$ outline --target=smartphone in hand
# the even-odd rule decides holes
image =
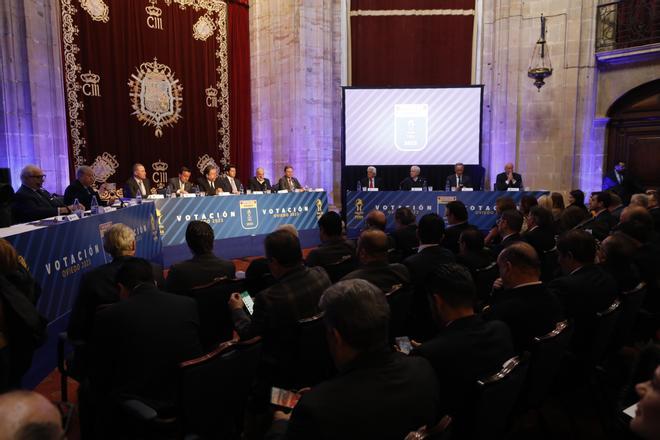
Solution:
[[[249,314],[251,315],[253,314],[254,302],[251,296],[249,295],[248,291],[244,291],[240,293],[241,298],[243,301]]]
[[[271,387],[271,404],[281,407],[286,408],[293,409],[297,403],[301,396],[300,394],[292,391],[279,388],[275,387]]]
[[[403,336],[401,337],[397,337],[395,338],[395,342],[401,352],[407,355],[411,352],[413,348],[411,343],[409,337]]]

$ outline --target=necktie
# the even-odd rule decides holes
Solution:
[[[458,176],[457,179],[457,186],[461,186],[462,182],[462,180],[460,176]]]
[[[622,179],[621,175],[617,172],[616,174],[619,185],[620,184],[622,183]]]
[[[234,180],[233,178],[229,178],[229,179],[232,189],[233,192],[237,192],[238,191]]]
[[[210,186],[212,190],[215,190],[214,183],[213,181],[210,181]]]
[[[146,195],[146,190],[142,180],[139,180],[138,183],[140,191],[142,196]]]
[[[291,178],[288,178],[288,185],[290,190],[294,189],[293,188],[292,182]]]
[[[184,183],[180,181],[180,190],[184,190]]]
[[[369,182],[369,188],[374,188],[373,178],[371,178]]]

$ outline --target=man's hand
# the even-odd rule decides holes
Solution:
[[[503,279],[498,277],[493,283],[492,290],[499,290],[503,288]]]
[[[291,415],[279,410],[276,410],[273,415],[273,422],[284,421],[289,421]]]
[[[235,310],[242,309],[244,306],[243,300],[238,292],[235,292],[231,294],[231,295],[228,302],[229,307],[232,311]]]

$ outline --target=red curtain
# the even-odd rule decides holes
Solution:
[[[352,84],[356,86],[422,86],[445,85],[466,85],[471,83],[472,46],[474,15],[407,15],[393,11],[432,10],[474,10],[475,0],[447,0],[440,2],[436,0],[352,0],[351,5],[351,52]],[[389,11],[387,15],[353,15],[358,11]]]
[[[200,158],[209,157],[219,165],[225,162],[236,162],[245,177],[243,168],[249,166],[251,152],[248,15],[247,1],[227,3],[224,11],[180,6],[175,1],[169,6],[162,2],[151,2],[147,0],[103,0],[108,8],[104,18],[102,7],[85,10],[77,0],[60,0],[63,18],[63,47],[72,167],[82,164],[92,165],[97,175],[97,183],[104,181],[122,183],[130,176],[133,162],[144,163],[149,178],[162,185],[166,178],[176,176],[181,165],[193,169],[193,178],[199,175]],[[153,81],[150,91],[152,109],[162,105],[165,113],[178,113],[179,119],[159,128],[163,135],[156,135],[157,127],[136,117],[131,94],[137,90],[128,85],[130,81],[136,82],[141,65],[148,71],[154,67],[154,57],[166,74],[171,74],[166,81]],[[202,16],[208,16],[217,27],[205,41],[195,37],[194,26]],[[181,88],[180,112],[174,100],[168,100],[179,84]],[[218,36],[225,33],[222,16],[226,16],[226,47]],[[223,108],[223,87],[228,96]],[[93,0],[87,3],[96,6],[104,4]],[[138,107],[144,112],[146,99]]]

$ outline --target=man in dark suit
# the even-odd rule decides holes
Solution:
[[[339,262],[350,261],[354,266],[355,262],[355,247],[353,243],[342,236],[342,221],[340,215],[333,211],[328,211],[319,218],[318,222],[321,244],[309,253],[306,260],[306,265],[309,267],[335,265]]]
[[[535,337],[542,336],[554,329],[557,322],[563,320],[563,314],[561,305],[555,295],[548,291],[540,280],[540,262],[535,250],[531,245],[523,242],[517,242],[504,249],[497,259],[502,289],[494,289],[490,303],[484,312],[484,318],[490,320],[497,320],[505,322],[511,330],[515,348],[518,353],[530,349]]]
[[[390,292],[395,285],[402,285],[407,286],[410,282],[410,276],[408,268],[402,264],[398,263],[389,264],[388,259],[388,238],[384,232],[377,230],[366,230],[361,233],[358,243],[358,258],[360,263],[360,267],[346,275],[342,280],[357,279],[363,279],[368,281],[378,287],[385,293]]]
[[[619,224],[621,213],[625,207],[619,195],[613,192],[610,192],[611,203],[608,209],[614,218],[615,224]]]
[[[419,357],[407,357],[388,348],[388,331],[390,312],[386,299],[379,289],[364,280],[350,280],[340,282],[325,291],[320,302],[320,307],[323,312],[330,351],[339,372],[336,377],[314,387],[303,395],[290,415],[279,411],[275,413],[273,426],[267,439],[272,440],[283,438],[290,439],[403,439],[409,432],[419,429],[422,425],[433,426],[438,418],[438,387],[434,372],[427,361]]]
[[[101,200],[98,192],[93,188],[94,178],[94,172],[92,168],[88,166],[82,166],[77,169],[76,174],[77,179],[70,185],[66,189],[64,193],[64,203],[67,205],[72,205],[76,199],[83,205],[85,209],[90,209],[92,198],[96,196],[96,200],[99,205],[113,204],[114,198],[107,201]]]
[[[654,222],[654,226],[656,233],[660,233],[660,206],[658,198],[658,194],[656,190],[647,190],[648,202],[649,202],[648,207],[648,211],[652,218]]]
[[[611,275],[594,263],[596,252],[596,243],[594,237],[585,231],[577,230],[571,230],[560,236],[557,243],[557,247],[559,254],[559,263],[565,275],[552,281],[548,285],[549,289],[554,290],[563,306],[567,317],[575,320],[575,332],[572,345],[576,350],[584,350],[589,344],[593,343],[593,335],[595,328],[596,314],[608,308],[617,297],[616,282]]]
[[[231,279],[235,277],[235,268],[233,262],[216,257],[213,252],[214,238],[214,231],[208,223],[201,221],[191,221],[188,225],[186,231],[186,242],[193,255],[191,259],[175,264],[170,268],[166,282],[166,290],[173,293],[184,293],[194,287],[211,283],[216,278],[224,277]]]
[[[217,174],[218,172],[216,165],[207,165],[203,171],[204,176],[198,178],[197,180],[200,190],[210,196],[215,195],[224,191],[217,180],[218,178]]]
[[[461,432],[465,432],[472,417],[471,411],[474,401],[474,385],[478,379],[489,376],[500,370],[503,363],[514,356],[514,351],[510,331],[504,323],[497,321],[485,321],[474,313],[475,291],[473,280],[465,268],[456,264],[443,264],[438,266],[429,274],[428,283],[429,287],[428,292],[434,317],[440,330],[432,338],[413,350],[412,355],[428,359],[435,371],[439,383],[440,395],[440,404],[438,414],[451,414],[453,419],[452,428],[456,427]]]
[[[443,242],[443,246],[450,250],[455,254],[458,254],[459,250],[459,238],[462,232],[472,227],[468,222],[468,212],[466,206],[460,201],[456,200],[448,203],[445,207],[445,216],[447,221],[447,225]]]
[[[445,187],[445,191],[460,191],[464,188],[472,188],[473,186],[469,175],[464,174],[464,164],[460,163],[456,163],[454,169],[455,173],[448,176],[446,180]]]
[[[145,167],[139,163],[133,164],[133,174],[126,182],[124,186],[124,197],[129,198],[135,198],[139,192],[143,198],[145,198],[152,193],[151,181],[147,177]]]
[[[92,401],[97,409],[96,438],[117,438],[120,416],[115,405],[118,400],[136,397],[146,402],[162,414],[166,414],[176,408],[178,391],[179,366],[181,362],[195,358],[203,354],[198,332],[199,324],[196,302],[190,298],[162,292],[155,286],[151,265],[145,259],[131,258],[123,263],[115,276],[120,288],[120,296],[125,299],[98,312],[95,321],[94,329],[90,344],[91,353],[90,386]]]
[[[236,166],[229,164],[226,169],[226,173],[218,179],[220,185],[224,192],[232,194],[240,194],[244,189],[242,184],[239,179],[236,178],[236,172],[237,174]]]
[[[505,171],[497,175],[496,180],[494,187],[495,191],[506,191],[510,188],[516,188],[522,190],[523,186],[522,178],[520,174],[514,172],[514,167],[512,163],[506,163],[505,166]]]
[[[589,231],[597,240],[602,241],[609,233],[616,223],[616,221],[608,209],[611,203],[611,197],[609,192],[603,191],[601,192],[593,192],[590,199],[589,209],[593,214],[592,218],[588,218],[577,225],[574,229]]]
[[[265,173],[263,167],[258,167],[255,172],[255,176],[249,179],[248,184],[248,188],[253,191],[270,192],[272,188],[270,181],[264,177]]]
[[[193,192],[193,184],[189,181],[191,174],[191,170],[183,165],[180,170],[178,177],[171,178],[168,182],[168,186],[172,193],[179,194],[185,194]]]
[[[415,215],[409,207],[398,207],[395,212],[395,230],[391,235],[395,243],[398,261],[400,261],[415,253],[419,244],[419,241],[417,237],[417,228]]]
[[[474,274],[477,269],[483,269],[491,264],[495,262],[495,256],[489,249],[484,247],[484,238],[482,233],[474,227],[470,227],[462,232],[459,238],[459,252],[456,258],[457,263],[462,265],[469,269],[474,279]]]
[[[286,190],[290,192],[303,188],[299,181],[293,175],[294,171],[292,165],[286,165],[284,169],[284,176],[279,179],[278,184],[278,190]]]
[[[414,288],[414,294],[411,309],[411,320],[412,336],[419,341],[424,341],[435,335],[436,329],[427,298],[427,277],[439,264],[454,263],[455,258],[452,253],[441,245],[444,233],[444,222],[437,214],[431,213],[423,216],[418,223],[418,235],[420,243],[417,253],[407,258],[403,263],[409,269]]]
[[[626,168],[626,163],[622,161],[615,161],[615,165],[613,170],[603,176],[602,189],[604,191],[608,190],[614,192],[620,196],[625,205],[628,203],[632,194],[642,192],[641,187],[634,177],[630,175]]]
[[[416,166],[411,166],[410,171],[410,176],[404,179],[400,184],[400,190],[405,191],[409,191],[413,188],[422,188],[427,187],[427,180],[423,177],[420,176],[421,171],[420,167]]]
[[[535,250],[540,259],[545,253],[555,247],[555,242],[552,213],[548,210],[539,206],[533,206],[527,218],[527,229],[525,233],[521,235],[521,239],[531,245]]]
[[[520,232],[522,228],[523,220],[524,220],[522,214],[518,211],[514,209],[510,209],[502,212],[501,216],[497,220],[498,235],[503,238],[500,243],[492,247],[494,253],[497,255],[504,249],[510,245],[521,240]]]
[[[367,169],[367,176],[361,179],[360,182],[361,188],[375,188],[380,190],[384,190],[383,178],[377,177],[377,169],[373,166],[369,166]]]
[[[43,183],[46,176],[39,167],[32,165],[27,165],[21,172],[21,177],[22,185],[15,194],[12,206],[13,220],[16,223],[21,223],[33,221],[64,214],[70,214],[72,211],[71,206],[67,206],[60,200],[43,189]]]

